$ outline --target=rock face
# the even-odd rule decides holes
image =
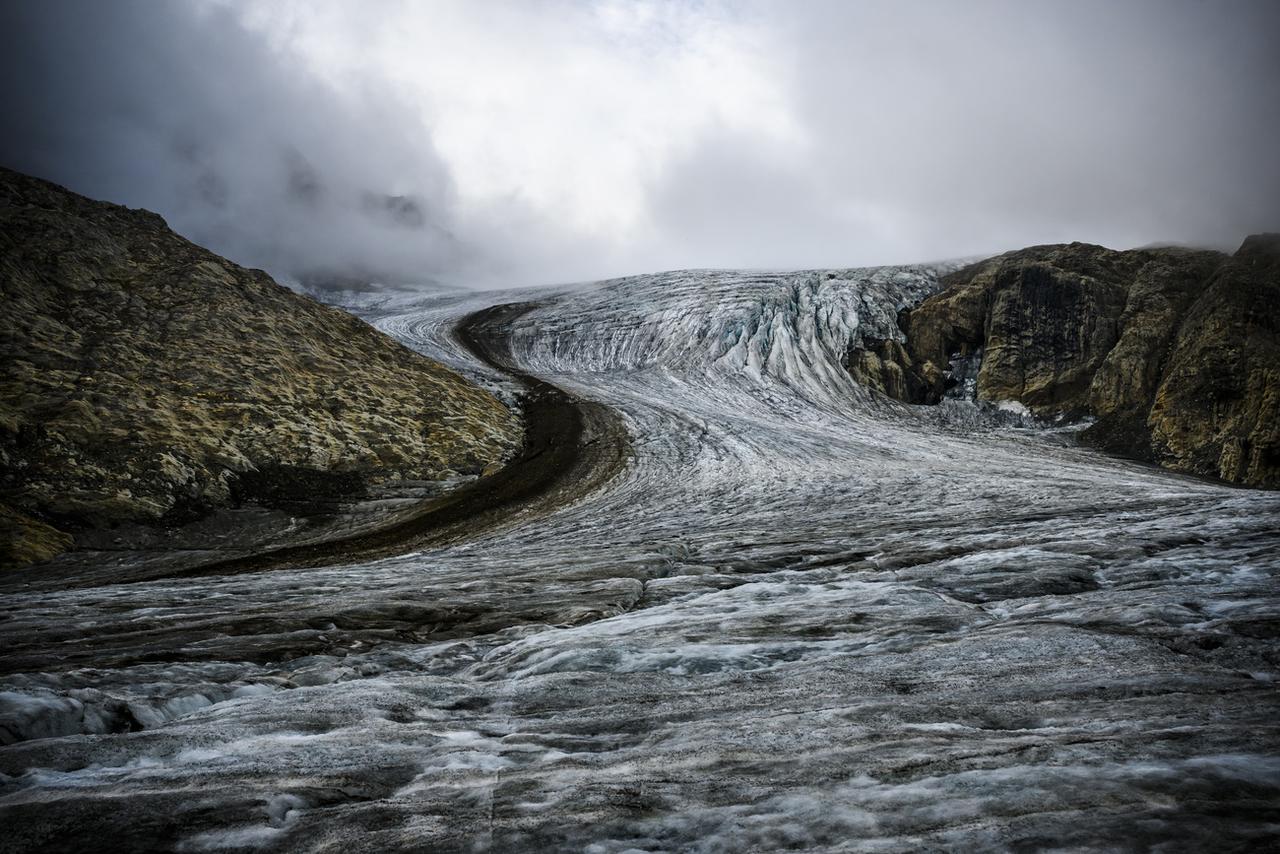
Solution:
[[[899,317],[907,341],[860,348],[849,356],[851,371],[864,383],[898,399],[916,403],[936,403],[944,396],[963,396],[964,375],[978,365],[968,396],[987,401],[1018,401],[1040,417],[1096,418],[1083,437],[1105,449],[1155,462],[1172,469],[1254,486],[1280,487],[1280,235],[1251,236],[1233,257],[1214,252],[1167,248],[1118,251],[1078,243],[1035,247],[1002,255],[959,270],[943,279],[944,290]]]
[[[13,564],[42,559],[71,544],[67,533],[127,521],[179,522],[231,501],[358,493],[365,484],[392,479],[434,480],[453,473],[478,472],[502,459],[520,441],[519,421],[491,395],[377,332],[362,321],[282,287],[261,271],[241,268],[175,235],[156,214],[86,199],[47,182],[0,169],[0,354],[0,502],[6,549],[0,560]]]
[[[1156,392],[1149,419],[1155,458],[1176,460],[1184,470],[1213,473],[1226,480],[1254,485],[1280,487],[1280,235],[1270,234],[1248,238],[1238,252],[1213,273],[1199,298],[1192,305],[1174,339],[1164,375]]]

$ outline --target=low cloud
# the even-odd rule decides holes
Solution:
[[[291,280],[492,285],[568,281],[687,266],[794,267],[902,262],[989,253],[1033,243],[1085,240],[1121,247],[1164,241],[1230,247],[1249,232],[1280,228],[1280,160],[1271,153],[1280,134],[1280,61],[1271,40],[1280,27],[1280,6],[1267,2],[935,2],[549,3],[385,2],[370,6],[317,0],[307,4],[78,2],[0,4],[4,57],[0,162],[101,198],[159,211],[180,232],[234,259]]]
[[[430,134],[411,110],[377,90],[339,92],[302,68],[295,58],[272,49],[265,38],[246,29],[231,9],[131,0],[106,3],[8,3],[0,13],[0,28],[6,35],[4,80],[5,132],[0,143],[0,162],[60,182],[83,194],[161,212],[179,232],[237,260],[295,279],[331,275],[410,281],[430,280],[466,269],[476,248],[464,245],[453,232],[455,195],[448,171],[433,149]]]

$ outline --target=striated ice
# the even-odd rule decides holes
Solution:
[[[841,367],[847,350],[866,339],[900,338],[896,313],[934,290],[941,268],[920,266],[794,273],[676,272],[559,289],[366,300],[360,309],[377,326],[515,401],[517,386],[470,356],[449,331],[460,316],[498,302],[537,302],[510,329],[513,361],[575,393],[617,408],[632,437],[632,460],[616,479],[577,504],[458,544],[358,565],[75,590],[10,590],[0,612],[0,644],[48,649],[47,666],[5,676],[4,715],[19,741],[0,750],[0,807],[18,850],[156,838],[184,850],[695,851],[1251,850],[1275,846],[1280,819],[1279,595],[1280,496],[1199,481],[1098,454],[1011,408],[954,400],[916,409],[872,396]],[[90,725],[87,709],[146,709],[134,727]]]

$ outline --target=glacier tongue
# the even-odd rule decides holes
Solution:
[[[1017,427],[1017,416],[956,401],[922,409],[874,399],[841,366],[849,345],[897,336],[896,312],[938,287],[935,267],[794,273],[677,272],[553,290],[439,295],[415,305],[370,306],[366,315],[384,330],[513,398],[510,381],[473,359],[449,333],[458,317],[496,302],[537,302],[509,329],[513,360],[524,369],[622,413],[634,455],[624,473],[581,502],[460,544],[354,566],[84,589],[13,591],[3,604],[0,643],[48,646],[48,667],[4,677],[0,732],[30,739],[0,749],[0,803],[19,849],[98,840],[156,840],[182,850],[742,851],[747,850],[1243,850],[1275,841],[1280,799],[1276,694],[1280,496],[1198,482],[1075,447],[1059,434]],[[78,733],[75,708],[138,708],[140,732]],[[57,659],[90,644],[94,668],[62,669]],[[57,731],[38,730],[43,708],[58,708]]]

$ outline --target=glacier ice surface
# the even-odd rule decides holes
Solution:
[[[512,358],[526,370],[620,411],[632,439],[632,459],[616,479],[575,505],[457,544],[363,564],[73,590],[11,590],[0,607],[0,644],[47,650],[47,666],[4,676],[0,717],[0,811],[19,850],[104,840],[154,839],[179,850],[514,850],[630,851],[859,850],[1241,850],[1275,843],[1280,816],[1276,691],[1280,496],[1189,479],[1089,451],[1010,405],[909,407],[871,396],[840,366],[847,348],[865,338],[899,337],[896,312],[937,288],[938,267],[918,266],[794,273],[676,272],[552,290],[440,294],[361,305],[377,326],[514,402],[518,388],[467,354],[450,332],[458,317],[496,302],[536,301],[511,327]]]

